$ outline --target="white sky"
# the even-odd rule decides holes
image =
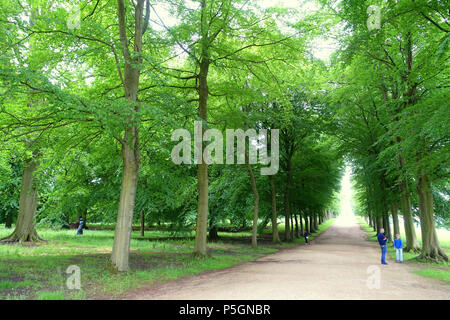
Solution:
[[[305,15],[312,13],[320,8],[313,0],[257,0],[257,5],[264,9],[277,6],[289,9],[298,9],[299,13],[297,19],[301,19]],[[332,53],[337,50],[337,44],[335,41],[322,37],[316,39],[313,43],[312,52],[315,57],[322,60],[327,61]],[[161,3],[157,3],[152,5],[160,18],[154,16],[151,18],[159,23],[159,18],[162,20],[166,26],[174,26],[177,22],[177,18],[170,14],[167,6]],[[161,30],[164,28],[155,23],[152,23],[154,29]],[[190,7],[195,8],[199,3],[193,3]],[[189,0],[187,0],[187,3],[191,3]]]
[[[355,222],[355,218],[352,207],[352,202],[353,192],[351,180],[351,168],[347,165],[346,170],[341,182],[340,203],[340,207],[339,224],[344,225],[351,225]]]

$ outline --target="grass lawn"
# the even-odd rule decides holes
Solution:
[[[411,264],[418,269],[412,271],[415,273],[423,276],[437,278],[450,283],[450,266],[447,262],[439,263],[428,262],[417,259],[420,253],[403,252],[403,256],[405,263]],[[437,229],[437,232],[441,247],[448,256],[450,256],[450,232],[446,230]],[[367,223],[362,217],[356,217],[359,223],[368,234],[368,240],[377,242],[376,233]],[[395,260],[396,255],[392,242],[388,246],[388,256]],[[416,234],[419,242],[421,245],[421,237],[420,228],[416,228]],[[402,237],[401,235],[402,241],[405,245],[406,240],[404,236],[404,232],[401,227]]]
[[[16,244],[0,244],[0,299],[30,299],[47,300],[70,299],[87,299],[97,297],[115,297],[128,290],[141,288],[154,283],[176,279],[183,276],[200,273],[204,271],[225,268],[258,258],[286,247],[298,245],[304,243],[303,237],[290,242],[275,245],[270,242],[270,229],[264,231],[259,240],[259,246],[256,250],[250,247],[250,232],[230,233],[219,233],[221,240],[208,244],[208,256],[202,259],[194,258],[192,254],[194,243],[190,233],[177,238],[169,231],[146,231],[145,237],[141,237],[138,231],[132,232],[130,263],[131,272],[117,273],[108,266],[114,238],[114,230],[84,230],[83,236],[75,236],[76,230],[64,230],[38,229],[38,234],[48,241],[26,245]],[[81,274],[81,290],[69,290],[65,284],[70,275],[65,272],[70,265],[79,266]],[[330,226],[334,220],[330,219],[322,224],[312,238]],[[0,238],[8,235],[13,231],[0,226]]]

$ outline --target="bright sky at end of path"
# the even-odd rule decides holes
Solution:
[[[339,218],[337,222],[342,225],[353,225],[355,218],[352,207],[352,200],[353,192],[351,180],[351,168],[347,166],[346,170],[341,182],[340,207],[340,211]]]

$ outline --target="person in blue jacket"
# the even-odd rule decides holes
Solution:
[[[385,235],[384,234],[384,228],[381,228],[377,236],[378,241],[381,248],[381,264],[387,265],[386,260],[387,246],[386,241],[387,243],[387,239]]]
[[[402,241],[399,234],[396,234],[394,242],[394,246],[396,250],[396,262],[404,263],[403,262],[403,255],[402,250],[403,252],[403,246]]]
[[[82,235],[83,233],[84,222],[81,216],[79,218],[79,224],[76,235]]]
[[[308,232],[305,231],[304,236],[305,241],[305,245],[308,245]]]

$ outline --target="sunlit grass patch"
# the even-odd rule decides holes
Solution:
[[[434,269],[430,268],[430,269],[417,270],[413,271],[415,273],[423,276],[428,277],[438,278],[447,282],[450,282],[450,272],[445,270],[438,269]]]

